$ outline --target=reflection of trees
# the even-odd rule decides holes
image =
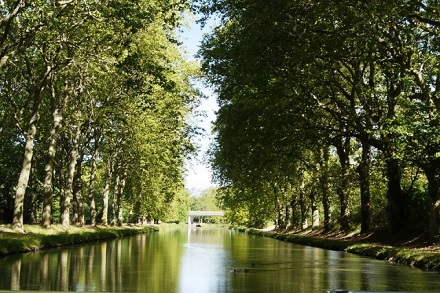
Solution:
[[[117,239],[96,244],[85,245],[58,250],[46,251],[5,258],[0,265],[0,289],[25,290],[90,291],[143,291],[156,292],[175,291],[174,285],[177,281],[179,264],[181,252],[181,238],[176,230],[153,235],[145,234],[130,238]]]
[[[142,270],[146,270],[150,277],[150,278],[142,280],[144,286],[139,288],[148,288],[148,291],[155,292],[171,292],[175,291],[175,286],[178,282],[179,270],[182,251],[182,246],[181,237],[184,232],[180,230],[175,230],[171,229],[168,231],[164,231],[160,237],[149,237],[147,243],[147,253],[144,259]],[[169,281],[163,281],[169,278]]]
[[[312,285],[311,283],[312,288],[312,292],[319,292],[319,284],[321,284],[322,280],[322,275],[320,274],[322,267],[319,265],[314,265],[312,268],[312,273],[311,271],[312,277]],[[325,250],[323,250],[313,249],[312,254],[312,263],[315,264],[319,264],[322,260],[323,256],[325,256]]]
[[[363,290],[370,291],[372,290],[370,284],[370,283],[372,280],[372,279],[369,273],[370,271],[374,271],[372,269],[372,264],[370,263],[366,263],[362,262],[361,265],[361,287]]]
[[[174,285],[177,281],[179,270],[179,264],[174,264],[180,260],[181,249],[180,242],[174,240],[180,237],[178,232],[169,231],[169,233],[161,233],[160,236],[144,234],[131,238],[118,239],[97,244],[72,248],[58,252],[44,252],[44,261],[40,264],[42,284],[49,283],[49,274],[52,279],[52,286],[45,285],[45,289],[55,290],[116,291],[146,291],[157,292],[174,291]],[[37,273],[28,271],[31,280]],[[50,274],[51,266],[55,266],[55,274]],[[22,290],[27,288],[22,283]],[[57,281],[53,285],[53,280]]]
[[[101,267],[100,265],[101,270],[100,272],[101,288],[99,288],[103,291],[107,291],[106,283],[107,283],[106,277],[107,265],[107,261],[106,257],[107,253],[107,242],[103,242],[100,246],[100,253]]]
[[[338,286],[340,285],[339,281],[339,275],[338,271],[333,268],[338,268],[340,265],[339,259],[339,255],[342,253],[338,251],[329,251],[328,254],[328,267],[330,268],[328,272],[328,280],[329,288],[342,288]]]
[[[50,290],[49,275],[49,255],[45,253],[43,253],[41,254],[40,263],[40,289],[45,290]]]
[[[73,290],[75,291],[84,287],[84,285],[83,286],[79,286],[79,284],[84,284],[82,277],[84,273],[84,264],[83,264],[85,256],[84,251],[85,247],[81,246],[76,249],[76,252],[73,256],[70,252],[69,255],[69,267],[68,282],[69,290]],[[77,284],[75,287],[71,287],[71,286]]]
[[[117,269],[116,275],[118,276],[117,281],[117,289],[118,291],[122,291],[123,287],[122,286],[122,276],[121,267],[118,265],[115,268],[116,271]],[[117,256],[116,254],[117,260],[117,264],[120,264],[121,263],[122,251],[122,242],[120,238],[117,242]]]
[[[215,265],[219,266],[218,271],[225,270],[223,277],[217,279],[210,285],[222,292],[219,288],[258,288],[267,292],[279,292],[289,288],[296,292],[318,292],[323,288],[327,289],[344,288],[355,290],[381,291],[386,290],[433,291],[438,281],[429,274],[402,267],[391,266],[384,262],[375,262],[356,257],[342,252],[321,250],[308,247],[300,247],[270,239],[249,237],[248,235],[231,233],[227,238],[222,231],[217,232],[200,229],[191,234],[191,247],[198,247],[202,249],[198,254],[200,266],[210,269]],[[175,292],[180,277],[186,278],[181,270],[184,266],[191,274],[195,274],[197,263],[190,257],[186,259],[186,266],[181,265],[182,254],[187,238],[186,231],[170,230],[151,235],[143,235],[66,249],[10,256],[0,259],[0,290],[9,290],[100,291]],[[251,274],[236,274],[230,273],[233,266],[242,267],[252,264],[256,264]]]
[[[94,246],[89,246],[87,250],[87,264],[85,272],[85,291],[91,291],[94,289],[93,286],[92,278],[93,268],[93,264],[94,260],[95,252]]]
[[[12,263],[11,268],[11,290],[19,290],[20,288],[20,282],[21,264],[21,260],[19,259]]]
[[[109,265],[106,269],[108,274],[109,274],[111,282],[109,282],[108,287],[107,287],[109,291],[115,292],[116,291],[115,284],[118,278],[116,276],[117,263],[115,263],[115,258],[117,257],[115,249],[115,241],[111,241],[109,244],[109,251],[108,255],[103,255],[100,257],[108,257],[109,259]]]
[[[59,290],[64,291],[68,291],[69,288],[68,283],[68,274],[69,268],[68,266],[69,254],[66,250],[62,250],[61,252],[60,250],[58,257],[59,261],[58,270],[58,286]]]

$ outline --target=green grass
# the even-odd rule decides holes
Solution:
[[[292,234],[281,233],[267,232],[259,230],[253,229],[247,229],[248,233],[261,236],[268,237],[284,241],[298,244],[303,245],[317,247],[334,250],[343,251],[347,249],[347,248],[352,242],[342,240],[328,239],[318,237],[304,236]]]
[[[25,225],[25,234],[14,231],[9,226],[3,225],[0,228],[0,255],[27,252],[56,247],[72,245],[89,242],[122,237],[132,235],[154,231],[158,229],[157,227],[148,226],[102,227],[77,227],[73,226],[68,230],[64,230],[61,226],[55,225],[48,229],[43,228],[35,225]]]
[[[383,245],[367,243],[357,243],[353,241],[330,239],[320,237],[304,236],[292,234],[269,232],[253,229],[248,229],[247,232],[254,235],[269,237],[280,240],[297,244],[310,246],[333,250],[346,251],[355,254],[374,258],[378,259],[387,260],[407,265],[425,270],[436,270],[440,271],[440,253],[419,249],[412,249],[400,247],[387,246]]]
[[[366,256],[373,257],[380,259],[388,260],[427,270],[440,270],[440,253],[416,249],[412,249],[393,247],[379,245],[373,244],[355,244],[347,247],[346,251],[360,255]]]

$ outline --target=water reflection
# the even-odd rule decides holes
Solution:
[[[230,260],[229,251],[224,249],[224,243],[225,237],[224,232],[218,233],[214,230],[195,229],[195,230],[188,229],[188,240],[184,247],[180,268],[179,283],[179,292],[228,292],[228,274],[232,269],[228,260]]]
[[[166,229],[161,232],[74,247],[0,258],[0,290],[88,291],[139,292],[304,292],[324,292],[328,289],[344,288],[360,291],[440,291],[440,279],[438,273],[426,272],[384,262],[359,257],[341,252],[298,246],[271,239],[257,237],[222,229],[193,228],[188,230],[180,229]],[[247,272],[234,272],[234,268],[239,270],[247,267]]]

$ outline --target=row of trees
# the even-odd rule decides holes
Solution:
[[[196,66],[185,61],[179,46],[176,29],[182,24],[184,12],[189,7],[186,0],[161,1],[157,0],[123,1],[70,0],[42,1],[13,0],[0,3],[0,150],[0,221],[13,223],[15,228],[22,231],[24,222],[40,223],[45,227],[60,221],[67,229],[71,223],[82,225],[87,221],[93,225],[110,223],[119,224],[128,213],[133,221],[139,215],[165,220],[169,217],[178,217],[180,202],[188,207],[188,195],[183,189],[182,168],[184,159],[193,149],[190,139],[194,129],[185,121],[187,116],[196,104],[198,94],[190,80],[198,75]]]
[[[203,59],[203,68],[217,92],[220,108],[215,125],[217,141],[210,152],[217,182],[222,186],[219,196],[233,220],[261,226],[266,220],[275,218],[279,228],[307,226],[307,219],[312,219],[312,226],[318,226],[320,213],[325,230],[331,229],[335,217],[342,231],[359,225],[363,233],[373,228],[386,227],[395,233],[412,229],[423,231],[427,226],[433,240],[440,235],[440,156],[439,93],[440,89],[439,62],[440,4],[436,1],[327,1],[197,0],[192,4],[207,17],[216,16],[220,24],[204,40],[200,54]]]

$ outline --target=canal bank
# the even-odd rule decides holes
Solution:
[[[423,241],[417,240],[406,240],[398,239],[394,240],[389,236],[379,236],[372,234],[367,237],[351,236],[336,236],[326,233],[317,233],[307,232],[297,233],[285,231],[267,231],[256,229],[244,229],[248,234],[272,238],[283,241],[297,244],[339,251],[344,251],[363,256],[389,261],[406,265],[424,270],[433,270],[440,271],[440,247],[437,245],[431,245]]]
[[[155,226],[124,226],[120,227],[104,226],[93,227],[89,226],[77,227],[72,225],[67,231],[60,225],[52,225],[50,229],[45,229],[37,225],[25,225],[25,229],[26,233],[21,233],[14,230],[8,225],[0,225],[0,255],[29,252],[58,247],[75,245],[90,242],[118,238],[137,234],[148,233],[159,229]]]

